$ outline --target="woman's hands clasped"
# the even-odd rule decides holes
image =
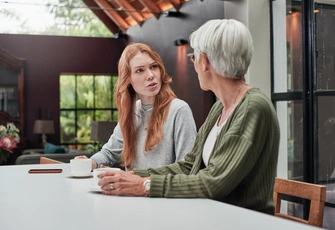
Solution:
[[[143,178],[135,174],[134,171],[124,172],[126,171],[110,171],[104,172],[98,175],[100,179],[99,185],[100,185],[103,191],[103,194],[108,195],[131,196],[145,196],[146,194],[143,184],[149,178]]]

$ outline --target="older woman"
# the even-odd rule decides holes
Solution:
[[[244,77],[250,64],[253,50],[251,35],[245,25],[235,20],[210,20],[190,35],[190,43],[195,53],[188,55],[194,65],[202,89],[213,91],[219,100],[214,104],[205,122],[199,130],[195,143],[191,151],[185,156],[185,160],[164,167],[136,170],[132,173],[112,172],[104,173],[101,177],[100,184],[104,190],[104,194],[117,195],[125,195],[179,198],[177,197],[208,198],[270,214],[274,214],[273,188],[276,172],[279,147],[279,127],[276,112],[271,102],[261,91],[246,84]]]
[[[149,46],[141,43],[135,43],[127,46],[124,50],[120,58],[118,66],[119,76],[116,86],[115,93],[116,101],[118,109],[118,124],[115,129],[108,142],[104,145],[100,151],[92,156],[92,168],[103,166],[110,166],[121,163],[128,170],[135,168],[157,167],[170,164],[182,159],[192,149],[196,135],[196,127],[190,107],[185,101],[178,99],[170,87],[171,77],[167,74],[163,63],[158,53]],[[86,158],[84,155],[76,158]]]

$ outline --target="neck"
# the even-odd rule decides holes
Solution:
[[[239,101],[238,99],[242,94],[240,93],[245,85],[246,85],[245,81],[241,80],[235,81],[237,80],[231,80],[227,82],[226,82],[219,93],[219,98],[223,105],[225,110],[230,108],[232,106],[237,102]]]
[[[229,97],[223,97],[221,101],[223,105],[224,106],[218,122],[218,125],[220,125],[226,121],[232,112],[235,108],[239,101],[239,98],[244,95],[241,93],[243,86],[247,86],[246,85],[245,81],[239,81],[237,85],[235,81],[235,83],[234,85],[230,85],[228,89],[224,94],[225,95],[229,95]]]

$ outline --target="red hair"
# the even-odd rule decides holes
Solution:
[[[124,166],[129,167],[131,164],[137,151],[136,147],[137,145],[137,128],[135,116],[135,103],[137,99],[137,95],[130,83],[131,70],[129,64],[129,62],[136,54],[145,52],[157,63],[160,69],[162,85],[160,91],[156,96],[152,113],[148,123],[145,147],[145,151],[150,151],[154,146],[158,144],[163,137],[163,125],[168,114],[170,103],[176,96],[169,85],[172,81],[171,77],[167,75],[164,65],[158,53],[149,46],[141,43],[135,43],[127,46],[124,50],[119,60],[118,67],[118,78],[115,90],[115,95],[118,112],[118,121],[120,125],[123,138],[123,149],[121,155],[122,162]]]

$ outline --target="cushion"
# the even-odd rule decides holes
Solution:
[[[66,152],[64,148],[60,146],[54,145],[50,143],[46,142],[44,149],[44,153],[64,153]]]

